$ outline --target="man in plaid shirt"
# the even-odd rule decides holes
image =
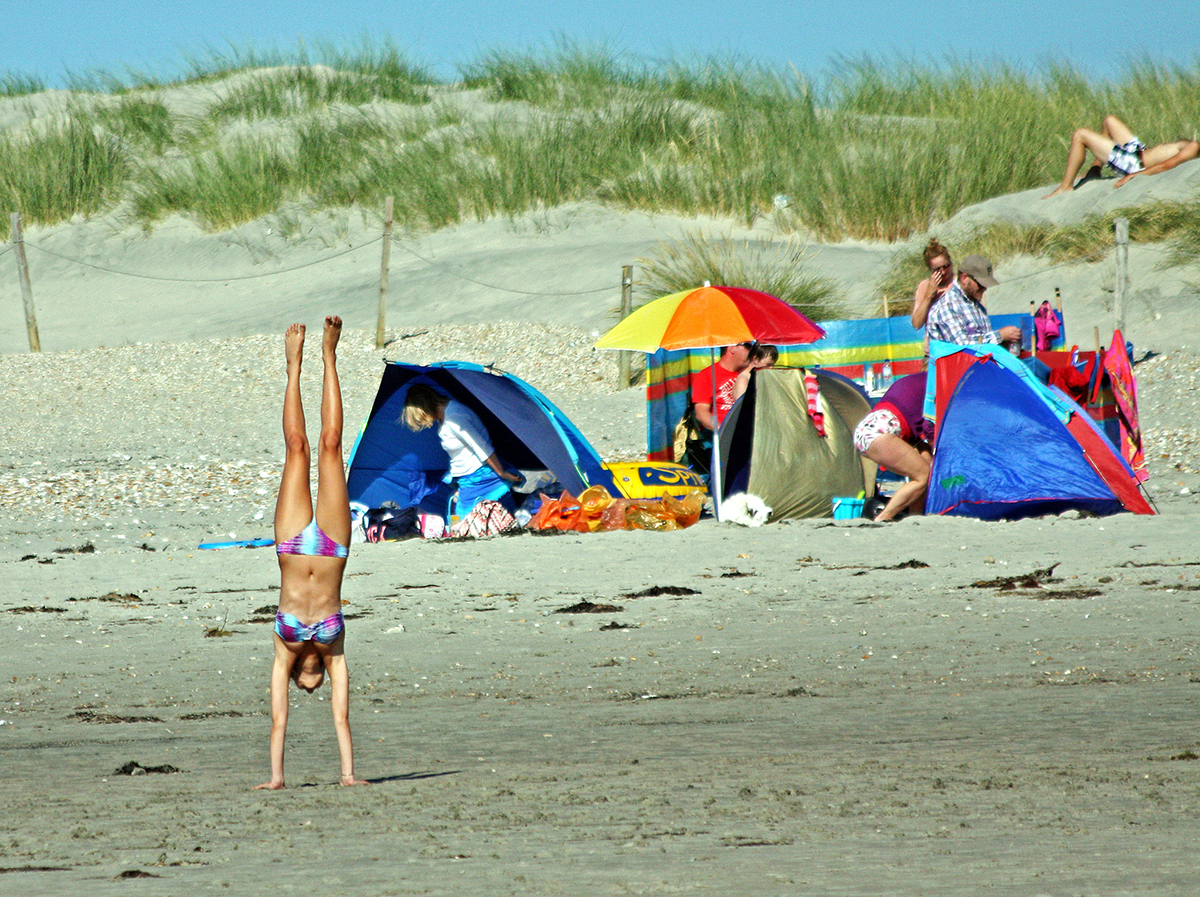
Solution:
[[[945,294],[935,301],[928,314],[926,325],[928,335],[932,339],[963,345],[1021,342],[1021,329],[1015,326],[1006,326],[997,331],[992,329],[983,300],[986,289],[999,283],[992,275],[992,263],[979,255],[970,255],[959,264],[958,279]]]

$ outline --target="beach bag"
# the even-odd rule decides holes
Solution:
[[[392,502],[381,507],[369,510],[362,516],[361,525],[367,542],[397,541],[419,535],[417,523],[417,514],[415,508],[400,509]]]
[[[443,538],[447,535],[446,522],[445,518],[440,515],[428,512],[419,512],[417,520],[418,527],[421,537],[428,539],[438,539]]]
[[[713,446],[712,433],[698,423],[695,417],[694,405],[689,402],[686,412],[676,428],[674,436],[674,457],[697,473],[704,474],[709,473]]]
[[[510,512],[499,502],[491,500],[483,500],[476,503],[469,513],[451,527],[450,535],[456,537],[482,538],[501,534],[518,527],[516,520]]]

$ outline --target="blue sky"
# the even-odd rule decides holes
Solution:
[[[389,38],[416,60],[432,65],[441,78],[454,78],[457,64],[467,63],[488,49],[528,49],[548,46],[558,35],[586,44],[601,44],[637,59],[729,54],[818,76],[840,57],[945,61],[948,56],[984,65],[998,61],[1028,69],[1048,60],[1068,62],[1088,75],[1111,80],[1130,58],[1194,66],[1200,51],[1200,8],[1195,0],[1152,0],[1148,3],[1115,2],[1063,3],[1029,0],[900,3],[883,0],[717,2],[713,0],[548,0],[517,3],[506,0],[424,0],[271,3],[242,0],[116,0],[33,4],[2,0],[0,72],[39,76],[52,86],[62,86],[65,72],[140,70],[168,77],[178,71],[185,54],[202,55],[207,48],[293,48],[300,39],[353,45],[364,37]]]

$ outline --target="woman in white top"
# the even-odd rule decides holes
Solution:
[[[471,409],[428,385],[419,383],[411,386],[405,400],[403,416],[406,425],[410,430],[419,431],[436,424],[441,445],[449,457],[449,477],[457,484],[459,495],[455,512],[462,518],[481,500],[499,501],[512,511],[516,508],[510,492],[512,486],[522,483],[522,476],[506,470],[496,455],[485,427],[479,417]]]

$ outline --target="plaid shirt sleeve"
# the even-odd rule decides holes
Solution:
[[[932,305],[927,320],[927,332],[931,338],[960,345],[970,345],[982,343],[997,343],[1001,341],[998,333],[991,328],[990,320],[981,306],[969,299],[956,281],[947,292]]]

